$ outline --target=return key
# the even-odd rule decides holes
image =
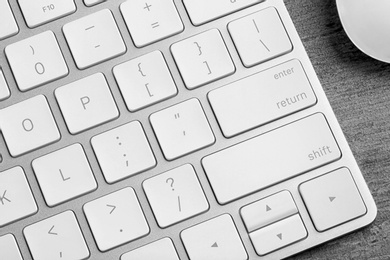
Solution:
[[[267,123],[314,105],[317,101],[316,97],[308,80],[300,62],[294,59],[230,84],[209,92],[208,97],[214,112],[222,129],[224,136],[228,138]]]

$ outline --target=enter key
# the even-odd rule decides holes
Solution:
[[[231,137],[251,129],[307,108],[316,104],[317,100],[310,83],[299,60],[294,59],[230,84],[209,92],[208,97],[225,137]]]

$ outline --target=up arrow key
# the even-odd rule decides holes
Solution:
[[[336,198],[337,197],[329,197],[330,202],[333,202]]]
[[[216,241],[211,247],[216,248],[218,248],[218,245]]]

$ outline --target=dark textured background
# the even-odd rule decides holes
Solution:
[[[379,62],[369,57],[358,50],[349,39],[343,29],[338,16],[335,0],[285,0],[287,7],[326,93],[371,191],[378,207],[378,215],[374,223],[363,229],[298,255],[290,259],[390,259],[390,64]]]

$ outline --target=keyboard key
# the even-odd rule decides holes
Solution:
[[[0,0],[0,40],[10,37],[18,33],[19,29],[16,22],[8,2],[8,0]]]
[[[10,153],[14,157],[16,157],[31,151],[53,143],[60,139],[60,134],[46,99],[42,94],[0,110],[0,127]]]
[[[212,1],[206,0],[183,0],[183,1],[191,19],[192,23],[197,26],[237,11],[257,3],[263,2],[265,0],[248,0],[244,1],[236,0],[228,0],[230,1],[222,0],[216,0]]]
[[[243,79],[209,92],[208,98],[225,137],[232,137],[238,134],[280,118],[314,105],[317,100],[300,62],[297,60],[292,60]]]
[[[194,170],[190,164],[187,164],[174,169],[153,177],[144,181],[143,186],[149,202],[151,205],[153,212],[160,227],[164,228],[183,220],[207,211],[209,206]]]
[[[18,0],[19,4],[21,8],[27,24],[31,28],[33,28],[43,24],[60,18],[75,12],[76,11],[76,7],[73,0],[37,0],[33,1],[29,0]]]
[[[350,172],[347,168],[342,168],[340,169],[303,183],[299,188],[300,192],[314,224],[317,230],[320,232],[324,231],[366,214],[367,210]]]
[[[188,89],[193,89],[232,74],[235,72],[235,67],[226,48],[225,44],[220,33],[217,29],[213,29],[197,35],[174,44],[171,47],[172,54],[177,64],[183,79]]]
[[[113,16],[110,10],[105,9],[64,25],[63,31],[72,53],[74,59],[78,68],[83,69],[87,68],[125,53],[126,52],[126,48]]]
[[[167,237],[151,243],[146,245],[124,254],[121,256],[120,260],[134,260],[132,259],[141,260],[149,260],[153,259],[170,260],[180,260],[177,254],[174,246],[171,239],[167,238]]]
[[[168,160],[172,160],[210,145],[214,143],[215,139],[206,117],[200,103],[197,99],[191,99],[178,104],[155,113],[150,116],[150,121],[166,159]]]
[[[285,190],[265,198],[257,201],[246,206],[241,209],[241,217],[242,217],[248,232],[252,232],[253,231],[297,213],[298,213],[295,203],[289,192]]]
[[[191,260],[201,260],[205,259],[222,260],[244,260],[249,259],[247,255],[232,219],[229,214],[225,214],[197,225],[187,229],[181,232],[181,237],[186,250]]]
[[[24,173],[23,169],[20,167],[14,167],[14,168],[1,172],[0,173],[0,228],[12,222],[16,221],[34,214],[38,211],[37,207]],[[1,256],[1,250],[0,253]]]
[[[62,149],[36,159],[31,163],[47,204],[52,207],[69,200],[87,193],[96,189],[97,185],[90,167],[82,147],[80,144],[75,144]]]
[[[68,73],[68,69],[61,52],[54,34],[50,30],[42,33],[9,45],[5,48],[5,52],[11,67],[13,73],[19,88],[22,91],[26,91],[66,76]]]
[[[99,249],[102,251],[106,251],[123,244],[132,241],[148,234],[149,232],[149,228],[133,188],[128,187],[110,194],[90,202],[84,205],[84,211],[93,234]]]
[[[156,161],[142,127],[138,121],[134,121],[93,137],[91,141],[93,148],[105,178],[108,183],[112,183],[152,168],[156,165]]]
[[[56,259],[60,260],[65,259],[81,260],[89,258],[90,253],[87,247],[74,213],[71,211],[67,211],[26,227],[23,232],[29,248],[32,255],[33,259],[48,259],[52,260]]]
[[[303,239],[307,237],[307,232],[298,213],[292,216],[275,223],[253,232],[249,234],[252,242],[258,255],[263,256],[269,253],[286,246],[294,243]]]
[[[244,65],[250,67],[292,51],[293,47],[276,9],[271,7],[229,23],[228,28]]]
[[[153,52],[132,60],[126,62],[114,67],[113,71],[116,79],[129,111],[134,112],[145,107],[167,99],[177,94],[177,89],[161,52],[159,51],[155,51]]]
[[[325,118],[321,112],[289,124],[213,154],[204,158],[202,163],[209,180],[219,203],[225,204],[239,198],[277,183],[337,160],[341,157],[341,153]]]
[[[147,1],[141,0],[130,0],[121,4],[120,8],[128,29],[134,42],[137,47],[143,47],[147,45],[171,36],[179,33],[183,31],[184,27],[174,4],[173,0],[151,0]]]
[[[112,120],[118,117],[119,113],[103,73],[97,73],[69,84],[56,89],[55,91],[55,95],[69,130],[71,134],[76,134]]]
[[[0,67],[0,101],[1,101],[8,98],[10,96],[10,92],[6,81],[5,79],[2,71]]]
[[[93,6],[106,1],[107,0],[84,0],[84,4],[89,7]]]
[[[23,260],[22,256],[21,255],[17,244],[13,235],[9,234],[5,235],[0,237],[0,259],[9,260]]]

